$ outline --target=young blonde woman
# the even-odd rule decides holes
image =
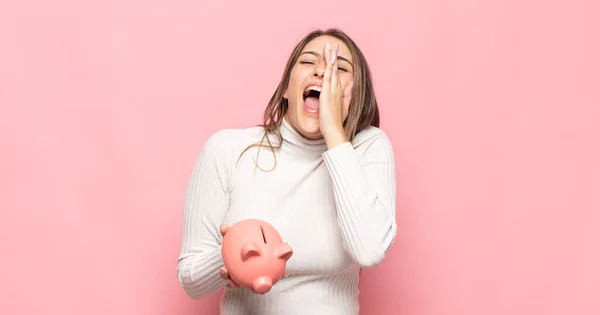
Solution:
[[[281,81],[266,109],[262,126],[247,128],[220,130],[207,140],[192,171],[185,199],[182,248],[177,267],[180,284],[188,295],[197,299],[226,288],[221,304],[221,315],[358,314],[358,285],[360,269],[377,266],[385,257],[396,235],[395,208],[395,173],[393,152],[389,139],[379,127],[379,114],[368,64],[354,41],[340,30],[313,31],[298,43],[288,61]],[[242,287],[232,288],[228,286],[228,275],[219,273],[222,266],[220,226],[251,218],[264,220],[275,226],[294,252],[286,267],[288,276],[279,281],[267,294],[258,295]]]

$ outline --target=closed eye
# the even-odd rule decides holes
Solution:
[[[315,63],[311,61],[300,61],[300,64],[309,64],[314,65]],[[343,67],[339,66],[338,65],[338,69],[341,71],[345,72],[349,72],[349,70]]]

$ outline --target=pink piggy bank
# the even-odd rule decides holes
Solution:
[[[248,219],[237,222],[230,227],[223,225],[219,229],[223,236],[222,247],[222,255],[225,267],[221,267],[221,274],[229,274],[231,286],[236,287],[243,286],[258,294],[264,294],[270,291],[273,285],[279,281],[285,274],[285,267],[288,260],[293,254],[292,248],[287,244],[283,242],[279,233],[271,224],[260,220]]]

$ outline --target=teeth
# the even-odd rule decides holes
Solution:
[[[306,93],[311,90],[312,90],[316,91],[321,92],[321,87],[319,86],[308,86],[304,92],[305,93]]]

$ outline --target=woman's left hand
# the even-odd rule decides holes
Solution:
[[[343,86],[338,73],[338,61],[337,59],[339,48],[338,44],[332,49],[328,43],[324,50],[324,54],[327,65],[324,74],[321,93],[319,99],[320,100],[319,111],[320,130],[323,136],[328,143],[330,148],[347,140],[343,126],[344,121],[347,117],[351,99],[352,81]]]

